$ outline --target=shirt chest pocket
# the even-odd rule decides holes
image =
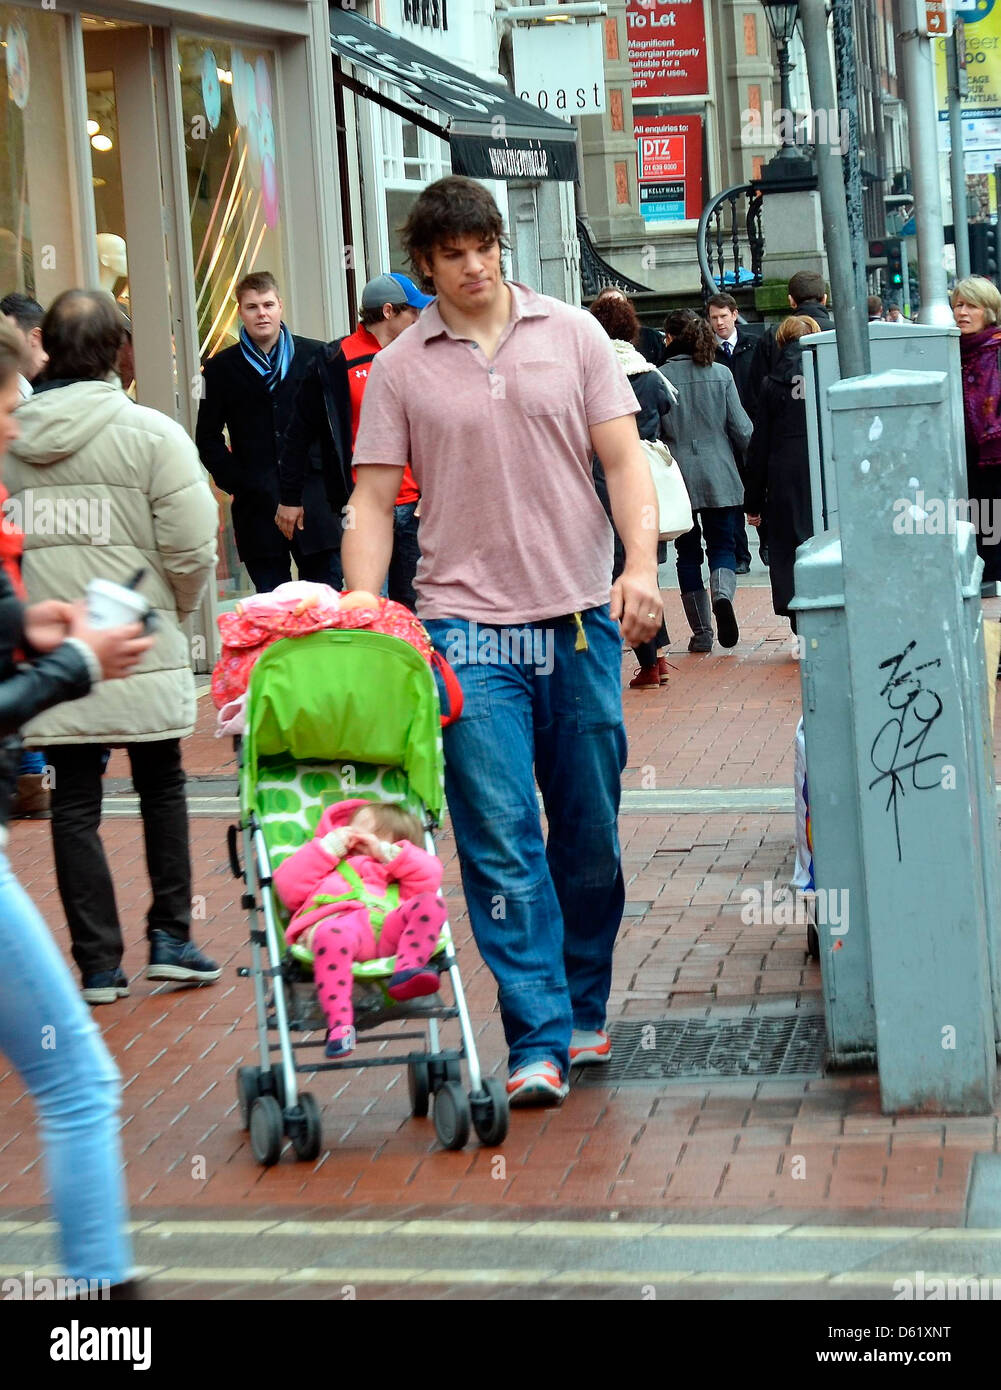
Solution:
[[[517,364],[516,375],[519,406],[526,415],[535,417],[561,415],[568,411],[571,405],[574,392],[570,369],[565,363],[550,361],[521,362]]]

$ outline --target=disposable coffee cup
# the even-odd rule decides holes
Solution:
[[[138,623],[146,625],[151,615],[150,605],[144,597],[135,591],[113,582],[97,578],[88,583],[86,593],[86,607],[88,623],[93,629],[104,629]]]

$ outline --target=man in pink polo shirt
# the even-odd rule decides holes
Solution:
[[[419,615],[460,679],[465,700],[462,718],[445,731],[446,790],[473,932],[494,978],[510,1054],[508,1092],[512,1104],[557,1103],[565,1097],[570,1064],[606,1061],[611,1050],[605,1027],[612,954],[625,900],[616,818],[626,750],[621,703],[621,642],[633,645],[656,634],[662,617],[656,559],[658,527],[656,497],[635,425],[636,399],[601,327],[585,313],[502,278],[502,217],[483,184],[453,176],[425,188],[403,230],[404,247],[425,288],[438,296],[412,329],[382,350],[372,365],[355,450],[356,483],[342,549],[346,585],[379,592],[392,549],[393,505],[408,458],[422,495],[421,558],[415,582]],[[603,460],[614,520],[626,550],[625,569],[609,593],[613,535],[591,479],[592,450]],[[546,808],[548,841],[539,820],[536,779]]]

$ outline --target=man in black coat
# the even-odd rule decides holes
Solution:
[[[319,441],[312,451],[304,490],[307,524],[289,540],[275,522],[279,504],[278,452],[300,384],[321,344],[315,340],[292,335],[282,320],[283,307],[275,278],[267,271],[246,276],[235,288],[242,326],[239,342],[205,362],[203,369],[204,390],[198,413],[196,440],[202,461],[219,488],[232,496],[232,516],[237,549],[257,592],[266,592],[291,579],[291,563],[294,559],[300,579],[341,586],[339,551],[340,527],[324,489],[323,449],[333,450],[333,442]],[[228,429],[229,449],[222,434]]]
[[[788,281],[788,298],[792,315],[812,317],[822,331],[834,330],[835,324],[827,305],[826,285],[822,276],[814,272],[798,271]],[[742,402],[753,421],[760,392],[764,382],[778,362],[781,353],[775,341],[778,324],[769,326],[758,340],[750,365],[747,379],[748,401]]]
[[[736,300],[728,293],[717,293],[708,300],[707,308],[709,319],[717,340],[716,361],[728,367],[734,379],[741,404],[753,421],[753,413],[749,406],[747,389],[750,366],[756,346],[756,338],[740,329],[738,322],[738,306]],[[743,515],[741,514],[735,533],[736,574],[749,573],[751,557]],[[759,532],[759,550],[763,564],[767,564],[767,535]]]

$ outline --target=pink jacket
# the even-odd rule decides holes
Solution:
[[[316,907],[309,907],[316,895],[337,895],[352,891],[351,884],[339,873],[339,864],[346,862],[353,867],[367,888],[379,895],[384,894],[390,882],[398,881],[401,902],[426,891],[437,892],[442,880],[442,865],[437,858],[408,841],[399,841],[399,853],[390,863],[383,863],[367,855],[351,855],[345,860],[334,861],[318,841],[330,831],[345,826],[356,812],[370,803],[362,799],[352,799],[330,807],[322,814],[314,839],[294,852],[274,871],[273,882],[280,899],[293,915],[285,937],[291,944],[318,921],[334,912],[356,910],[358,905],[350,900],[340,904],[323,904]]]

